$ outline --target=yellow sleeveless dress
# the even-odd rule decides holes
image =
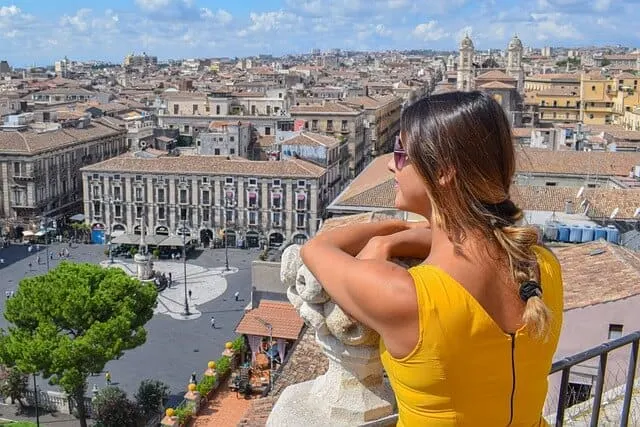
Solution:
[[[398,360],[390,355],[381,338],[380,343],[381,358],[397,399],[399,415],[398,426],[408,427],[421,426],[472,426],[477,427],[524,426],[547,426],[541,415],[547,391],[547,378],[557,345],[562,323],[563,305],[562,277],[558,261],[546,248],[536,247],[535,251],[539,262],[544,301],[552,313],[549,337],[545,342],[531,338],[525,326],[513,334],[504,333],[475,298],[467,290],[444,271],[435,266],[422,265],[409,269],[415,283],[419,309],[420,338],[416,346],[408,356]]]

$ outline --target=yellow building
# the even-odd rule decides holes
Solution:
[[[524,83],[524,99],[525,107],[530,114],[536,115],[539,122],[554,123],[574,123],[579,120],[580,100],[580,78],[579,74],[562,73],[557,74],[539,74],[527,76]]]
[[[585,124],[613,124],[613,109],[614,101],[617,97],[618,91],[616,83],[598,72],[593,72],[581,75],[581,86],[580,90],[581,96],[581,102],[580,119]]]
[[[622,120],[622,124],[626,130],[640,131],[640,108],[634,108],[629,111],[625,111]]]

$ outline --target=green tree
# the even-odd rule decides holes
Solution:
[[[86,413],[84,402],[88,374],[102,371],[107,362],[121,357],[125,351],[139,346],[146,341],[145,323],[151,319],[156,302],[157,293],[153,284],[144,284],[119,269],[107,269],[91,264],[62,263],[47,274],[23,279],[20,284],[15,296],[7,301],[4,316],[11,325],[6,331],[2,330],[0,336],[0,360],[10,366],[17,366],[22,372],[41,373],[51,384],[58,385],[75,401],[81,426],[86,427]]]
[[[28,376],[22,372],[16,367],[3,371],[0,377],[0,395],[6,396],[10,398],[13,405],[17,400],[20,406],[22,406],[22,402],[21,400],[24,396],[27,390],[28,380]]]
[[[145,420],[148,420],[161,411],[162,405],[169,395],[169,386],[162,382],[157,380],[145,379],[140,384],[137,393],[135,394],[135,398]]]
[[[92,403],[94,413],[92,413],[98,427],[136,427],[141,424],[141,418],[140,409],[135,403],[128,399],[126,393],[117,387],[106,387],[98,393]]]

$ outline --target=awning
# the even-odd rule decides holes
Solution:
[[[35,233],[35,236],[40,237],[45,235],[47,233],[43,230],[40,230]]]
[[[34,236],[34,233],[32,231],[26,230],[22,232],[22,235],[25,237],[29,237]]]
[[[116,230],[112,232],[111,235],[112,238],[124,235],[125,233],[125,231],[123,230]]]
[[[257,193],[253,192],[250,192],[248,195],[249,198],[252,199],[256,199],[257,197]]]
[[[273,193],[272,196],[274,199],[277,199],[281,198],[281,194],[279,193]]]
[[[139,235],[131,234],[122,234],[112,238],[111,243],[118,244],[126,244],[133,245],[138,244],[140,240],[140,236]]]
[[[303,194],[298,194],[297,196],[297,200],[305,200],[306,198],[307,197]]]
[[[183,242],[182,237],[174,236],[170,236],[158,244],[158,246],[165,247],[183,247]],[[191,239],[187,239],[188,242]]]
[[[80,222],[84,221],[85,217],[83,214],[79,213],[70,217],[71,222],[72,221],[76,221]]]

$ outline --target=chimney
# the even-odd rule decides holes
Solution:
[[[574,208],[573,201],[571,200],[566,200],[565,203],[565,213],[568,214],[574,214]]]

